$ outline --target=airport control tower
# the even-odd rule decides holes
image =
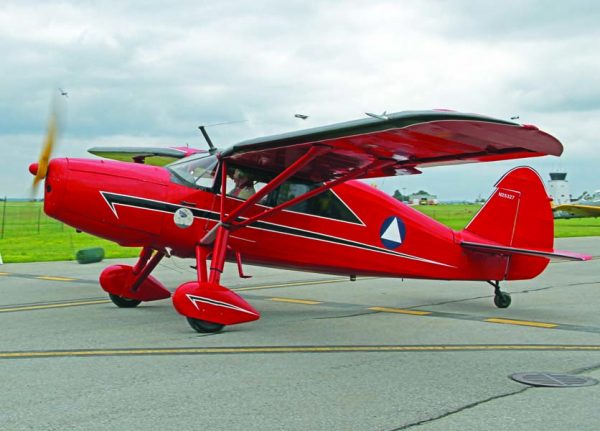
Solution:
[[[563,204],[570,203],[571,197],[568,183],[566,179],[567,173],[561,172],[553,172],[549,174],[551,179],[548,184],[548,192],[550,196],[553,200],[553,205],[558,205]]]

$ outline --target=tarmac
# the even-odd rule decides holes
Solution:
[[[246,266],[250,279],[240,279],[234,266],[227,267],[221,283],[235,289],[263,314],[259,322],[227,327],[219,334],[197,334],[166,300],[143,304],[134,309],[118,309],[98,286],[98,275],[111,261],[85,265],[69,262],[0,265],[0,430],[350,430],[485,430],[598,430],[600,421],[600,385],[560,388],[535,387],[516,382],[508,376],[521,372],[561,373],[600,379],[600,258],[587,262],[554,262],[538,279],[503,283],[503,289],[512,294],[512,306],[500,310],[493,305],[493,288],[485,283],[369,278],[359,278],[354,282],[341,277]],[[170,289],[195,278],[191,260],[165,259],[153,274]],[[600,238],[558,239],[556,247],[600,256]]]

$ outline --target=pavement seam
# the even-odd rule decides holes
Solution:
[[[404,307],[404,308],[408,309],[412,309],[416,308],[436,306],[469,301],[481,299],[491,298],[495,295],[491,294],[466,298],[444,301],[427,303]],[[559,286],[553,285],[537,288],[527,289],[518,291],[514,291],[508,292],[512,295],[522,294],[534,292],[556,288],[560,288],[587,285],[596,284],[600,284],[600,281],[589,281],[591,282],[573,283],[567,284]]]
[[[523,393],[528,390],[533,388],[531,387],[525,387],[515,391],[495,396],[482,400],[471,403],[452,411],[447,412],[436,417],[431,418],[423,420],[409,424],[396,428],[392,429],[388,431],[399,431],[404,430],[423,425],[437,421],[453,415],[476,407],[485,404],[489,402],[519,394]]]
[[[357,317],[367,315],[378,313],[376,311],[372,311],[368,310],[364,312],[359,312],[351,314],[333,316],[315,317],[311,319],[316,320],[320,320],[339,319],[353,317]]]
[[[600,333],[600,327],[591,327],[560,323],[534,322],[517,319],[508,319],[504,317],[492,317],[475,314],[448,313],[437,311],[420,310],[412,312],[416,306],[408,306],[401,309],[375,306],[370,307],[363,304],[354,304],[330,302],[323,302],[293,299],[280,299],[248,294],[246,298],[255,300],[297,303],[309,305],[321,305],[333,308],[354,309],[341,315],[316,317],[307,316],[312,319],[330,319],[365,316],[374,314],[395,312],[407,315],[414,314],[420,316],[500,324],[510,324],[518,326],[524,326],[542,328],[548,330],[574,331],[579,332]],[[75,300],[48,302],[41,302],[22,304],[13,304],[0,307],[0,313],[44,310],[69,308],[73,306],[109,304],[109,300],[102,297],[89,298]]]
[[[389,431],[400,431],[427,424],[473,408],[486,403],[515,395],[521,394],[528,390],[537,388],[533,386],[528,386],[519,390],[504,394],[492,397],[466,405],[460,408],[443,414],[436,417],[423,420],[392,429]],[[579,368],[567,373],[570,374],[576,374],[578,375],[583,373],[596,371],[600,370],[600,363],[586,367]]]
[[[571,374],[580,374],[588,372],[592,372],[600,370],[600,364],[596,364],[591,366],[579,368],[568,373]]]

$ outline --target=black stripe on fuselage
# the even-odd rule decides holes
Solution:
[[[101,194],[110,205],[112,210],[116,213],[115,205],[120,205],[169,213],[174,214],[179,208],[187,208],[193,213],[194,217],[212,220],[219,221],[219,214],[215,212],[202,210],[181,205],[180,205],[132,196],[112,193],[102,191]]]
[[[439,262],[430,260],[359,242],[320,233],[267,222],[257,221],[250,224],[248,227],[315,240],[328,242],[387,254],[424,262],[445,266],[452,266]],[[180,208],[188,208],[196,218],[211,220],[216,222],[220,221],[220,214],[217,212],[205,210],[148,199],[128,195],[124,195],[101,191],[100,192],[111,208],[116,215],[115,205],[120,205],[169,213],[174,213]],[[235,221],[242,221],[246,218],[239,218]]]

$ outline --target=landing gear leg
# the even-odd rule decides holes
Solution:
[[[511,303],[511,297],[508,293],[501,291],[500,285],[500,281],[488,281],[488,283],[494,287],[495,295],[494,300],[494,304],[499,308],[508,308]]]

